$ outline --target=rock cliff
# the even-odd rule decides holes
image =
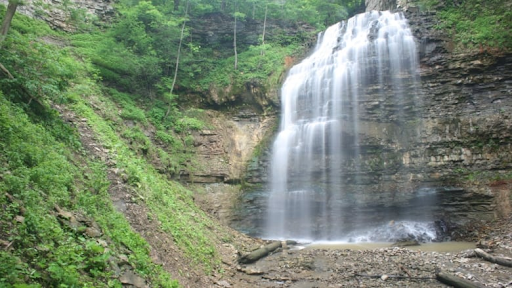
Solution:
[[[18,7],[17,12],[38,19],[42,20],[48,23],[51,28],[67,31],[75,31],[77,23],[81,21],[88,22],[107,21],[114,15],[113,0],[46,0],[38,1],[28,0],[23,2],[24,4]],[[1,4],[8,5],[8,0],[0,0]]]
[[[458,225],[467,225],[509,214],[511,201],[510,184],[512,173],[512,118],[512,54],[493,51],[476,51],[462,54],[453,52],[453,44],[449,36],[435,27],[437,22],[435,12],[420,12],[410,3],[405,3],[408,9],[405,13],[418,44],[421,83],[413,97],[406,98],[402,103],[393,102],[387,87],[378,87],[377,81],[367,86],[365,96],[359,101],[360,125],[359,138],[364,141],[360,148],[360,167],[359,171],[349,168],[354,159],[347,159],[342,180],[344,189],[353,191],[357,201],[369,207],[413,206],[412,199],[426,189],[435,195],[435,204],[431,211],[435,218]],[[264,191],[244,194],[236,225],[251,233],[254,223],[261,222],[265,215],[254,212],[266,205]],[[269,158],[264,157],[250,163],[246,181],[265,182]],[[396,120],[397,111],[403,111],[404,122],[400,123]],[[350,131],[341,131],[350,137]]]
[[[366,0],[365,3],[366,7],[366,11],[370,11],[375,10],[379,11],[390,10],[396,8],[396,0]]]
[[[209,110],[207,114],[212,118],[209,119],[210,125],[210,129],[205,129],[194,134],[194,145],[197,151],[196,158],[197,163],[196,168],[188,172],[187,181],[197,183],[239,183],[243,181],[245,170],[247,163],[251,158],[253,152],[256,147],[273,129],[276,118],[274,114],[262,115],[249,110],[240,110],[235,114],[227,113],[223,113],[213,110]]]

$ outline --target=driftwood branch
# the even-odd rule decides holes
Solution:
[[[478,288],[481,286],[479,286],[474,283],[470,281],[454,275],[444,272],[439,272],[437,273],[436,274],[436,279],[442,283],[452,286],[456,288]]]
[[[478,249],[478,248],[474,250],[476,255],[481,258],[487,261],[498,264],[503,266],[512,267],[512,260],[506,258],[493,256],[485,252],[481,249]]]
[[[445,284],[452,286],[456,288],[481,288],[478,285],[470,281],[448,273],[444,272],[437,272],[435,277],[411,277],[411,274],[406,272],[406,270],[402,270],[409,276],[395,275],[390,275],[386,274],[384,275],[356,274],[354,275],[357,277],[378,278],[383,279],[399,279],[422,280],[437,280]]]

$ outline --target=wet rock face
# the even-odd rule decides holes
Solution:
[[[434,14],[413,12],[409,11],[406,15],[417,40],[420,62],[420,73],[421,83],[414,102],[405,102],[405,106],[411,106],[410,113],[406,122],[399,125],[386,115],[390,115],[399,108],[382,98],[382,93],[372,93],[372,87],[367,88],[368,100],[360,105],[366,125],[362,125],[362,139],[366,139],[368,149],[362,149],[363,166],[370,183],[376,183],[365,189],[373,193],[393,189],[404,191],[413,190],[417,187],[433,187],[452,186],[465,188],[458,199],[447,198],[443,205],[451,208],[443,210],[458,222],[464,219],[491,219],[494,215],[493,192],[484,183],[475,183],[472,178],[491,178],[510,173],[512,166],[512,157],[510,153],[510,144],[512,133],[512,97],[512,54],[492,55],[484,51],[464,54],[456,54],[451,52],[453,44],[447,35],[433,28],[436,22]]]
[[[425,165],[430,174],[429,178],[457,182],[461,180],[456,174],[466,169],[476,172],[495,171],[507,171],[511,169],[510,142],[512,134],[512,121],[510,115],[512,108],[512,54],[492,55],[486,52],[466,54],[454,54],[450,52],[452,44],[450,39],[433,28],[435,21],[434,15],[413,13],[408,13],[408,17],[418,40],[420,49],[422,86],[421,93],[423,115],[420,133],[419,149],[424,151],[423,156],[415,158],[417,165]]]
[[[436,219],[442,219],[459,226],[473,221],[490,220],[497,216],[504,217],[510,214],[511,195],[502,187],[510,187],[493,181],[502,178],[508,179],[512,172],[512,156],[511,152],[512,133],[512,54],[492,54],[485,51],[475,51],[471,53],[454,53],[452,40],[441,31],[434,28],[437,22],[434,13],[421,13],[409,8],[405,13],[417,41],[420,67],[419,74],[421,82],[417,90],[408,92],[401,103],[392,102],[392,91],[370,82],[366,85],[365,94],[359,103],[360,123],[359,137],[363,142],[358,148],[361,153],[358,157],[361,164],[358,171],[351,166],[355,159],[349,157],[339,174],[339,184],[348,194],[353,191],[355,202],[387,206],[406,201],[420,189],[425,188],[434,189],[438,196],[432,212]],[[263,176],[269,166],[269,157],[263,157],[249,164],[248,181],[267,181]],[[257,191],[242,198],[247,211],[255,211],[258,205],[266,206],[266,191]],[[240,216],[243,228],[249,221],[264,223],[265,214],[250,213]],[[319,186],[326,181],[319,172],[317,182]],[[404,122],[395,119],[397,111],[401,111]],[[354,131],[341,131],[349,136]]]
[[[420,0],[365,0],[366,12],[375,10],[378,11],[401,9],[405,11],[410,11],[415,12],[419,11],[418,7]]]
[[[40,1],[29,0],[23,1],[24,5],[18,7],[17,12],[21,13],[33,18],[40,19],[48,23],[52,28],[70,32],[75,30],[75,27],[73,23],[73,17],[81,17],[83,16],[75,16],[81,14],[90,21],[97,19],[101,21],[107,21],[114,15],[113,0],[72,0],[68,1],[62,0],[44,0]],[[9,1],[5,0],[0,0],[0,3],[7,5]]]
[[[190,23],[191,30],[191,35],[195,40],[194,42],[200,43],[214,50],[214,54],[221,53],[231,56],[233,53],[233,37],[234,21],[233,17],[222,13],[214,12],[203,16],[195,21]],[[280,40],[283,41],[282,37],[296,37],[303,38],[310,35],[307,33],[316,30],[314,28],[302,23],[295,23],[284,20],[271,20],[269,19],[266,24],[265,37],[266,41]],[[252,45],[261,45],[260,41],[263,31],[263,21],[253,19],[249,16],[244,19],[237,19],[237,46],[241,51]]]

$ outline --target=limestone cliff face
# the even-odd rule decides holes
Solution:
[[[208,184],[219,183],[238,183],[247,181],[246,173],[248,164],[258,160],[253,153],[261,141],[270,137],[278,122],[276,114],[279,105],[278,86],[269,87],[260,81],[249,81],[245,83],[231,83],[227,85],[212,83],[207,91],[190,91],[186,98],[189,105],[197,106],[208,110],[210,127],[195,134],[194,139],[197,150],[197,163],[193,164],[194,168],[187,171],[186,179],[191,182]],[[231,38],[233,34],[233,21],[232,17],[219,13],[210,13],[190,23],[191,35],[195,42],[202,46],[211,48],[213,52],[212,57],[222,58],[232,56],[233,50]],[[263,29],[263,22],[247,18],[237,23],[237,44],[240,52],[252,45],[258,45]],[[289,36],[302,37],[309,34],[313,28],[306,25],[302,26],[295,23],[268,21],[266,28],[266,40],[271,41],[277,37]],[[259,170],[263,166],[257,165],[257,176],[253,175],[251,181],[260,183],[265,174]],[[306,41],[306,45],[313,45]]]
[[[246,181],[247,163],[253,161],[255,151],[267,137],[271,136],[277,122],[276,113],[268,113],[264,115],[255,112],[250,109],[243,109],[236,112],[222,112],[211,110],[207,112],[209,119],[209,128],[194,133],[194,143],[197,153],[190,169],[182,175],[181,180],[187,181],[192,189],[196,191],[195,198],[196,202],[205,211],[218,218],[222,223],[229,224],[236,216],[235,207],[239,205],[238,200],[241,195],[240,184]]]
[[[17,12],[47,22],[52,28],[67,31],[74,31],[75,29],[74,18],[84,18],[85,21],[94,21],[98,20],[103,21],[107,21],[114,15],[113,0],[44,0],[40,1],[29,0],[23,1],[24,5],[18,7]],[[1,4],[8,5],[8,0],[0,0]]]
[[[197,162],[193,165],[195,168],[188,172],[188,181],[196,183],[203,183],[207,184],[216,183],[238,183],[242,181],[246,168],[247,163],[251,158],[255,148],[272,130],[276,122],[275,115],[260,115],[248,110],[240,110],[236,114],[222,113],[210,109],[209,113],[211,128],[194,133],[194,145],[196,148],[197,154],[195,158]]]

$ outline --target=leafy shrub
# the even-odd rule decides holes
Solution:
[[[182,118],[178,120],[174,129],[177,133],[183,133],[184,131],[191,130],[198,130],[203,129],[205,125],[201,120],[194,118],[192,118],[187,116],[183,116]]]
[[[133,120],[143,122],[147,121],[146,120],[144,111],[136,107],[132,106],[128,106],[122,109],[120,116],[123,118],[127,120]]]
[[[173,147],[180,148],[181,141],[180,140],[175,138],[172,134],[161,130],[158,130],[155,134],[155,138],[161,141],[166,144],[170,145]]]
[[[78,70],[77,64],[72,58],[70,54],[67,50],[57,49],[52,45],[45,44],[44,42],[34,35],[24,35],[12,28],[9,35],[3,44],[3,49],[0,50],[0,57],[4,66],[8,68],[15,78],[13,79],[4,78],[0,79],[1,87],[2,91],[13,100],[30,103],[34,100],[41,103],[51,100],[57,102],[62,102],[63,93],[69,85],[70,80],[74,78]]]

